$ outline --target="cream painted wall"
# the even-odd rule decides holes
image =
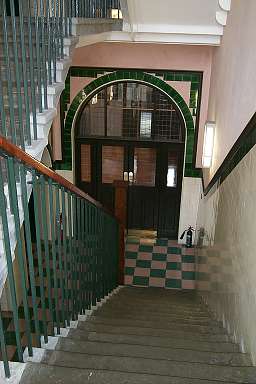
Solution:
[[[203,76],[202,99],[199,125],[198,146],[198,150],[196,163],[198,167],[201,167],[201,161],[203,141],[203,135],[204,125],[207,118],[208,102],[211,72],[212,53],[216,48],[208,46],[173,45],[165,44],[155,44],[109,43],[99,43],[88,46],[75,49],[72,65],[76,66],[121,68],[157,69],[176,70],[188,70],[203,71]]]
[[[240,0],[232,0],[232,4],[231,11],[228,16],[227,26],[225,28],[223,39],[220,47],[215,48],[213,56],[212,73],[209,103],[208,120],[216,121],[216,130],[213,163],[208,176],[206,178],[211,178],[218,168],[234,143],[241,133],[256,110],[256,38],[256,25],[255,21],[256,9],[256,0],[250,0],[242,1]]]
[[[256,147],[254,147],[243,159],[219,187],[200,201],[197,229],[205,228],[204,246],[197,249],[197,275],[198,279],[197,288],[216,315],[217,319],[221,320],[234,339],[241,344],[241,349],[250,353],[256,366],[256,329],[255,325],[256,311],[256,268],[255,255],[256,243],[255,228],[256,206],[255,202],[256,190],[256,178],[251,176],[256,174]]]
[[[186,238],[180,241],[180,237],[184,230],[191,226],[196,229],[197,216],[198,212],[199,201],[202,190],[202,183],[200,178],[183,177],[182,186],[182,191],[180,212],[179,229],[178,235],[179,243],[185,243]],[[193,243],[196,237],[193,236]]]

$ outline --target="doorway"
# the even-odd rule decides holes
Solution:
[[[114,209],[114,192],[113,181],[118,180],[129,180],[127,208],[128,214],[127,228],[137,230],[150,230],[157,231],[158,237],[165,237],[171,239],[177,239],[178,229],[184,153],[184,125],[183,120],[176,106],[163,94],[158,90],[143,84],[125,82],[107,87],[91,98],[90,102],[85,105],[78,119],[75,138],[76,174],[76,184],[81,188],[110,209]]]

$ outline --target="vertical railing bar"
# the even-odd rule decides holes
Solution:
[[[68,19],[69,35],[70,37],[72,34],[72,0],[69,0],[68,5],[69,3],[68,9],[69,15]]]
[[[9,194],[11,195],[13,206],[13,211],[15,226],[15,230],[17,245],[17,256],[20,274],[21,276],[21,283],[23,303],[25,320],[25,324],[27,340],[29,354],[32,356],[33,355],[32,346],[32,342],[30,321],[30,317],[28,301],[27,293],[26,280],[26,276],[24,266],[24,262],[22,245],[21,234],[19,209],[18,202],[17,193],[17,189],[15,177],[14,162],[14,158],[7,158],[8,180],[8,184]],[[36,335],[39,342],[38,344],[40,347],[40,337],[38,334],[38,330],[36,330]]]
[[[36,332],[37,336],[40,334],[39,325],[37,300],[36,293],[35,270],[34,265],[31,234],[30,223],[28,205],[27,180],[26,182],[26,172],[23,164],[21,164],[20,167],[21,193],[22,191],[22,204],[24,215],[25,236],[26,242],[26,250],[28,258],[29,276],[30,284],[31,288],[32,302],[33,312]]]
[[[17,32],[16,23],[15,11],[14,0],[10,0],[11,19],[12,29],[13,46],[14,60],[15,73],[16,83],[17,96],[18,110],[18,117],[19,115],[18,121],[19,133],[21,141],[21,146],[24,151],[25,148],[25,141],[23,127],[23,115],[22,106],[21,85],[20,72],[19,67],[20,69],[18,54]]]
[[[8,136],[6,124],[6,115],[4,107],[4,102],[3,89],[3,85],[1,77],[2,76],[1,72],[1,68],[0,71],[0,108],[1,126],[1,135],[5,136],[6,137]]]
[[[95,208],[95,235],[96,253],[96,261],[95,259],[96,265],[95,271],[96,291],[96,296],[97,302],[100,298],[100,270],[99,251],[99,227],[98,214],[98,210],[99,209]]]
[[[63,234],[63,252],[64,260],[65,288],[65,296],[66,310],[67,318],[66,316],[67,326],[71,325],[70,324],[70,320],[69,299],[69,280],[68,275],[67,254],[67,233],[66,212],[66,204],[65,197],[66,199],[65,191],[64,187],[61,187],[62,214]]]
[[[46,270],[47,282],[48,300],[49,308],[51,323],[52,324],[51,329],[52,335],[54,335],[54,316],[53,312],[52,293],[51,272],[50,264],[49,247],[48,229],[46,211],[47,207],[46,202],[46,182],[43,175],[40,175],[40,182],[42,194],[41,199],[42,200],[41,209],[42,224],[43,232],[44,250],[45,254]]]
[[[74,275],[73,271],[74,265],[73,261],[74,259],[74,255],[73,250],[74,252],[73,245],[73,222],[72,217],[73,219],[72,210],[72,199],[71,194],[72,193],[68,192],[68,213],[69,239],[69,243],[68,252],[69,256],[68,260],[69,260],[70,281],[70,295],[72,311],[72,315],[71,318],[74,319],[75,317],[74,295]]]
[[[87,242],[88,246],[87,257],[88,274],[87,272],[88,278],[88,307],[90,310],[92,303],[92,267],[91,265],[92,261],[92,257],[91,238],[91,206],[89,203],[87,207],[88,227],[88,233],[87,238],[88,238]]]
[[[42,260],[41,237],[40,223],[39,208],[40,200],[38,188],[41,186],[38,181],[38,179],[35,170],[32,171],[33,188],[34,204],[34,216],[35,220],[36,238],[36,246],[38,262],[39,281],[40,287],[40,297],[42,309],[42,314],[43,328],[44,340],[46,344],[48,342],[47,321],[44,286],[43,262]],[[42,196],[42,190],[41,193]]]
[[[81,282],[82,278],[81,267],[82,252],[81,239],[81,200],[79,197],[77,200],[77,237],[78,251],[77,256],[78,254],[78,285],[79,287],[78,296],[79,299],[78,310],[81,315],[82,301],[82,291]]]
[[[96,209],[93,205],[92,207],[92,224],[93,234],[92,238],[93,246],[93,301],[93,305],[96,305],[96,295],[97,297],[96,288],[96,270],[97,258],[96,239],[96,222],[95,217]]]
[[[102,213],[103,212],[99,212],[99,243],[100,251],[99,250],[100,257],[100,271],[101,291],[101,297],[103,297],[105,296],[104,291],[104,280],[103,261],[103,237],[102,239],[103,231]]]
[[[56,29],[56,1],[54,0],[52,0],[52,36],[52,43],[53,61],[53,80],[55,84],[57,81],[57,49],[56,34],[57,36]]]
[[[51,220],[51,230],[52,250],[53,274],[54,280],[54,298],[55,304],[56,318],[57,334],[60,334],[60,325],[59,312],[58,291],[57,269],[56,253],[55,234],[54,220]],[[53,180],[49,179],[49,206],[50,210],[49,214],[50,218],[56,217],[55,216],[53,209],[53,188],[52,181]]]
[[[4,367],[4,370],[6,378],[10,378],[11,374],[10,373],[10,367],[9,365],[7,352],[6,343],[4,332],[4,330],[2,318],[1,307],[0,309],[0,347],[2,358],[3,363]]]
[[[108,293],[108,275],[107,254],[107,218],[105,214],[103,214],[104,226],[104,256],[105,260],[104,267],[104,271],[105,291],[105,295],[109,294]]]
[[[47,74],[46,53],[46,45],[45,22],[46,20],[44,14],[45,14],[44,9],[44,4],[45,4],[44,0],[40,0],[40,15],[39,20],[40,18],[40,24],[39,24],[41,31],[41,40],[42,60],[42,76],[43,82],[44,102],[44,109],[48,109],[48,93],[47,84],[48,86],[47,78]]]
[[[93,229],[94,231],[93,224],[93,207],[94,206],[90,205],[90,245],[91,253],[90,257],[91,263],[91,305],[95,305],[94,298],[94,243],[93,238],[94,234]]]
[[[15,121],[14,117],[15,115],[14,107],[13,92],[13,85],[11,69],[10,55],[8,37],[8,27],[6,11],[6,1],[4,1],[3,8],[3,29],[4,49],[4,53],[6,69],[7,81],[7,88],[9,104],[10,123],[11,127],[11,136],[14,144],[17,144],[17,133]]]
[[[75,300],[76,316],[78,315],[79,311],[79,292],[78,288],[79,282],[79,274],[78,265],[79,259],[78,254],[79,256],[78,243],[78,219],[77,215],[78,209],[78,196],[77,198],[75,194],[74,197],[74,204],[73,208],[74,212],[73,211],[74,223],[74,237],[75,247],[75,251],[74,256],[75,254],[75,260],[74,264],[75,268]]]
[[[60,39],[60,58],[63,59],[64,57],[64,35],[63,22],[64,18],[63,11],[64,13],[63,1],[65,0],[60,0],[60,14],[59,21]]]
[[[67,39],[68,35],[68,0],[64,0],[64,35]]]
[[[23,5],[21,1],[19,1],[19,11],[20,31],[21,43],[22,65],[23,78],[24,94],[25,114],[26,126],[27,144],[31,146],[31,138],[30,119],[30,104],[29,100],[28,81],[27,65],[26,56],[25,39],[24,22]]]
[[[75,289],[75,297],[74,295],[75,301],[75,316],[77,316],[79,310],[78,291],[78,267],[77,269],[78,263],[78,248],[77,229],[77,198],[74,194],[73,196],[73,211],[74,225],[74,246],[73,250],[74,254],[74,269]]]
[[[82,307],[83,313],[85,313],[86,305],[86,301],[85,297],[86,293],[86,273],[85,264],[86,256],[85,237],[85,201],[83,200],[81,200],[81,231],[82,235],[81,238],[82,258],[82,269],[81,267],[82,275]]]
[[[60,190],[58,185],[55,185],[56,197],[56,221],[57,241],[57,245],[58,253],[57,251],[58,259],[58,265],[59,279],[58,277],[61,294],[61,305],[62,321],[65,328],[66,325],[66,319],[67,317],[65,309],[65,297],[63,279],[64,281],[63,273],[62,256],[61,235],[61,226],[60,205],[60,193],[59,195]]]
[[[72,17],[76,17],[76,9],[75,0],[71,0],[72,2]]]
[[[31,6],[31,0],[27,0],[29,1],[28,8],[28,32],[29,54],[29,66],[30,78],[31,98],[32,110],[33,132],[33,139],[37,141],[37,114],[36,116],[37,110],[37,104],[36,102],[37,98],[35,80],[34,60],[35,54],[34,54],[32,27]]]
[[[86,292],[85,291],[86,297],[86,308],[89,309],[90,307],[90,299],[89,301],[90,295],[90,291],[89,272],[89,207],[87,201],[85,204],[85,268],[86,268],[85,272]]]
[[[35,31],[36,51],[36,55],[37,75],[37,81],[38,93],[39,101],[38,99],[39,105],[39,111],[41,114],[43,110],[42,99],[42,82],[41,65],[41,61],[40,42],[40,31],[39,24],[38,9],[38,5],[37,0],[34,0],[34,11]]]
[[[47,30],[48,40],[47,59],[48,78],[48,81],[51,86],[52,84],[52,41],[51,37],[52,33],[52,22],[51,13],[50,0],[46,0],[46,4],[47,20]]]
[[[8,274],[8,280],[10,288],[11,303],[12,307],[15,336],[16,341],[18,358],[20,362],[23,362],[23,352],[21,342],[20,326],[19,321],[18,309],[16,291],[15,281],[13,268],[12,255],[10,243],[9,226],[6,212],[7,208],[6,203],[6,197],[4,191],[4,184],[3,180],[2,167],[0,167],[0,210],[1,214],[2,226],[4,237],[4,241],[6,261]]]
[[[107,0],[104,0],[104,18],[107,18]]]
[[[56,59],[59,60],[60,58],[60,39],[59,22],[59,1],[62,1],[60,0],[54,0],[55,4],[55,9],[56,13],[55,18],[56,24],[55,22],[56,32],[55,38],[56,50]]]

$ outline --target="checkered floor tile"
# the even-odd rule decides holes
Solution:
[[[187,248],[181,245],[176,241],[165,239],[157,239],[150,244],[149,244],[142,239],[129,238],[128,236],[126,243],[125,266],[125,284],[128,285],[142,286],[159,287],[179,289],[195,289],[195,263],[194,248]]]

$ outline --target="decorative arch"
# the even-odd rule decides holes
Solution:
[[[72,102],[66,116],[64,128],[64,145],[65,149],[63,155],[63,160],[65,168],[71,170],[72,168],[72,128],[78,112],[84,103],[86,103],[93,95],[106,86],[119,82],[128,81],[137,81],[156,88],[166,94],[177,106],[180,111],[185,123],[186,131],[186,142],[185,165],[185,176],[197,176],[196,171],[193,166],[193,156],[195,141],[195,130],[194,121],[190,110],[182,96],[169,84],[155,76],[142,71],[125,71],[119,70],[114,72],[103,75],[94,80],[78,93]]]

